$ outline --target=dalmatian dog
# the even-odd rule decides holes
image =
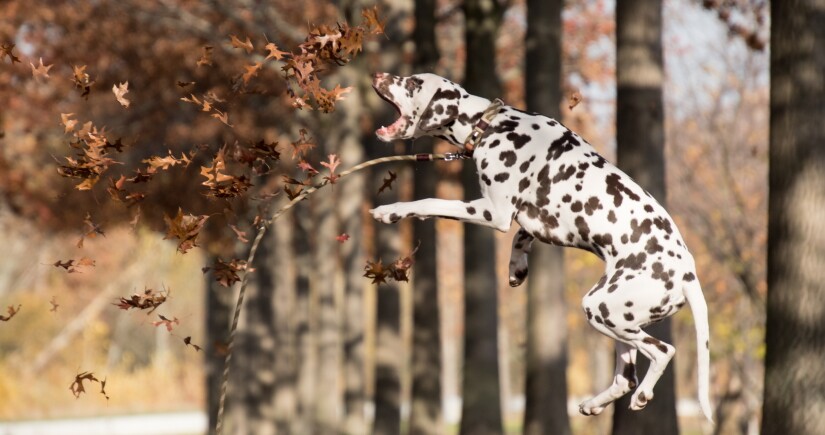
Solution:
[[[518,287],[528,275],[527,258],[534,240],[565,247],[575,247],[592,252],[606,263],[606,272],[584,297],[581,305],[589,323],[601,333],[616,340],[616,367],[612,385],[579,405],[581,414],[598,415],[609,404],[636,388],[629,408],[640,411],[654,396],[653,388],[675,353],[674,347],[647,334],[642,327],[670,316],[689,302],[696,327],[698,363],[698,394],[702,412],[711,420],[709,393],[709,329],[706,303],[697,278],[693,259],[671,217],[659,203],[627,175],[599,155],[592,146],[554,119],[529,113],[473,95],[451,81],[429,73],[403,78],[377,72],[373,77],[374,91],[396,109],[398,120],[375,131],[378,138],[386,142],[434,135],[471,152],[480,178],[481,198],[466,201],[429,199],[385,205],[371,210],[374,219],[391,224],[403,218],[448,218],[507,231],[514,220],[521,226],[513,239],[509,283]],[[650,360],[650,368],[640,384],[636,379],[635,365],[638,352]]]

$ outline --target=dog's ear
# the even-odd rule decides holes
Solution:
[[[450,89],[438,88],[423,111],[418,125],[420,130],[429,133],[449,126],[458,118],[458,103],[462,93],[457,89]]]

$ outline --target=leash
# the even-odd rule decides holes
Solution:
[[[463,144],[463,152],[457,153],[429,154],[425,153],[408,155],[392,156],[369,160],[340,173],[337,178],[341,178],[369,167],[384,163],[398,161],[413,161],[417,162],[436,161],[451,161],[471,159],[474,151],[485,132],[504,105],[503,100],[495,99],[484,111]],[[229,373],[237,328],[248,282],[249,272],[245,272],[241,284],[230,330],[222,378],[216,424],[216,435],[222,435],[223,421]],[[262,239],[268,227],[275,221],[299,202],[303,200],[321,188],[331,183],[328,179],[306,189],[277,211],[268,219],[262,221],[258,227],[258,231],[252,245],[246,262],[248,266],[252,264]]]

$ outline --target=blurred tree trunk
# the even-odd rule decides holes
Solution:
[[[664,77],[661,36],[662,22],[662,0],[625,0],[616,3],[617,83],[617,158],[620,168],[633,178],[664,206],[666,198],[664,152],[664,110],[662,88]],[[675,360],[673,358],[654,389],[655,397],[643,411],[629,411],[630,393],[615,403],[613,423],[613,435],[679,434],[676,411],[674,369]],[[673,343],[670,318],[644,329],[650,334],[668,343]],[[639,381],[646,373],[650,362],[639,356],[637,367]]]
[[[564,253],[562,248],[537,242],[532,245],[529,261],[527,316],[527,334],[524,433],[528,435],[554,434],[559,435],[570,435],[570,427],[567,409],[567,335],[564,266]],[[561,86],[561,17],[563,0],[527,0],[527,29],[525,43],[525,92],[527,109],[555,118],[560,118]]]
[[[316,433],[316,420],[314,412],[316,399],[316,368],[318,363],[317,322],[313,307],[317,306],[316,295],[310,284],[310,277],[313,266],[311,247],[312,222],[309,211],[309,202],[297,203],[293,211],[294,222],[293,229],[293,254],[296,266],[295,293],[295,307],[294,320],[297,361],[298,414],[293,422],[293,433],[300,434]]]
[[[762,435],[813,435],[825,432],[825,365],[822,360],[825,355],[825,268],[825,219],[821,216],[825,206],[825,131],[822,127],[825,111],[825,4],[819,0],[771,1],[772,29],[771,33],[770,86],[769,222],[768,227],[768,279],[765,374]]]
[[[289,434],[296,415],[297,405],[297,345],[294,314],[296,309],[296,287],[295,264],[293,254],[293,235],[294,221],[292,213],[282,216],[276,224],[271,227],[274,248],[270,260],[261,266],[270,269],[275,273],[269,291],[273,292],[275,319],[275,381],[273,395],[275,424],[278,433]]]
[[[206,378],[207,411],[209,426],[209,433],[213,433],[217,423],[217,415],[219,404],[225,357],[224,349],[228,341],[230,318],[230,312],[234,306],[232,299],[233,292],[217,283],[212,273],[204,274],[206,295],[206,332],[207,338],[204,344],[204,351]],[[206,264],[214,264],[216,257],[210,255],[206,260]]]
[[[273,253],[275,242],[275,233],[267,231],[262,240],[253,265],[255,272],[250,278],[246,292],[243,310],[236,333],[227,403],[231,413],[231,424],[226,426],[229,433],[276,434],[274,410],[275,374],[276,358],[280,358],[275,323],[274,278],[282,267]],[[232,295],[232,290],[223,289]]]
[[[413,300],[412,385],[410,435],[443,433],[441,410],[441,347],[439,293],[437,278],[437,263],[435,219],[413,220],[413,243],[418,245],[412,283]],[[415,0],[415,27],[413,33],[415,48],[414,69],[416,73],[432,71],[439,59],[435,33],[435,0]],[[414,200],[435,197],[437,176],[434,165],[424,163],[415,165],[414,180]],[[433,138],[425,137],[417,140],[415,145],[417,153],[433,153]]]
[[[401,398],[400,359],[404,352],[400,331],[401,302],[398,283],[392,280],[377,285],[376,294],[375,379],[374,392],[375,414],[373,433],[377,435],[397,434],[400,430],[400,410]],[[375,247],[378,258],[383,259],[385,264],[399,256],[401,241],[398,226],[379,224],[375,226]],[[375,193],[378,189],[373,189],[373,207],[400,201],[396,189],[388,189],[379,194]],[[373,139],[370,143],[370,159],[392,154],[392,145],[380,143]],[[383,166],[372,172],[371,186],[380,186],[389,169],[396,173],[399,168],[391,166]]]
[[[362,238],[362,207],[364,202],[365,176],[361,173],[353,173],[343,183],[345,188],[338,189],[338,214],[340,219],[342,232],[350,236],[350,241],[338,244],[344,273],[344,321],[343,325],[344,395],[345,429],[348,434],[359,435],[367,432],[364,410],[365,401],[364,356],[364,294],[365,282],[363,276],[363,270],[365,262]],[[370,77],[363,66],[363,62],[355,61],[346,69],[342,71],[342,86],[352,86],[356,89],[343,101],[336,113],[340,123],[341,134],[336,137],[338,153],[341,160],[341,167],[350,168],[364,161],[363,140],[359,124],[363,111],[362,92],[367,92],[359,81],[363,77]]]
[[[465,335],[462,398],[462,415],[460,433],[467,435],[503,434],[498,354],[498,280],[496,276],[495,241],[493,230],[475,225],[464,225]],[[465,19],[465,41],[467,54],[464,85],[470,93],[492,99],[500,95],[501,87],[496,74],[496,36],[502,17],[503,7],[499,2],[486,0],[466,0],[463,4]],[[463,163],[462,180],[465,200],[474,200],[481,196],[478,175],[473,160]]]
[[[343,396],[341,387],[341,368],[342,356],[340,303],[336,282],[336,275],[339,271],[337,257],[337,246],[338,224],[335,207],[335,189],[321,189],[314,196],[311,202],[314,238],[311,284],[317,296],[317,311],[312,314],[317,315],[317,332],[318,358],[315,388],[315,399],[316,433],[321,434],[337,433],[341,423],[343,407]],[[338,134],[332,120],[321,119],[321,130],[325,142]],[[328,142],[321,152],[325,155],[336,152]]]

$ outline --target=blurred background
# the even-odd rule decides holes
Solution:
[[[334,33],[337,23],[360,24],[369,1],[140,0],[94,1],[5,0],[0,12],[0,220],[0,304],[15,314],[0,325],[0,433],[31,433],[34,420],[55,423],[42,433],[70,433],[70,419],[141,416],[141,433],[202,433],[214,425],[229,326],[238,288],[222,286],[215,260],[245,259],[259,218],[286,203],[283,176],[303,178],[302,159],[315,165],[335,153],[344,169],[371,158],[397,154],[452,151],[450,144],[427,140],[390,144],[377,143],[373,131],[396,115],[370,88],[371,72],[435,72],[465,85],[471,92],[556,117],[595,146],[606,158],[652,184],[644,185],[670,210],[695,257],[710,310],[714,427],[704,420],[696,402],[695,331],[688,309],[675,315],[663,330],[677,349],[672,376],[662,378],[652,408],[628,417],[655,422],[659,431],[626,433],[757,434],[760,422],[765,345],[769,95],[767,12],[765,2],[672,0],[617,2],[608,0],[528,1],[386,0],[377,3],[384,34],[365,33],[361,52],[345,66],[329,64],[317,75],[325,87],[352,87],[331,113],[295,107],[295,88],[283,76],[289,63],[267,58],[266,43],[296,54],[307,37]],[[239,327],[227,400],[227,433],[496,433],[490,425],[510,433],[594,434],[619,433],[626,405],[617,404],[595,418],[578,415],[578,404],[612,382],[614,344],[588,326],[579,308],[581,297],[604,273],[600,259],[581,250],[547,251],[522,288],[507,285],[507,268],[512,234],[466,228],[451,220],[376,226],[366,211],[375,205],[428,196],[455,199],[473,195],[473,177],[457,162],[387,164],[343,179],[303,202],[274,223],[261,245]],[[281,159],[266,160],[266,170],[233,162],[226,170],[248,175],[252,188],[233,199],[210,196],[199,168],[214,168],[216,151],[238,155],[258,144],[276,144]],[[57,171],[78,153],[77,130],[107,139],[114,164],[87,190]],[[387,265],[412,252],[411,280],[375,284],[363,276],[367,260]],[[193,249],[182,254],[168,226],[180,210],[186,215],[208,217]],[[119,306],[121,299],[149,293],[166,299],[153,310]],[[616,47],[624,25],[627,45],[638,44],[650,52],[623,62]],[[653,68],[652,96],[633,96],[633,78],[644,74]],[[177,162],[148,175],[142,168],[170,155]],[[635,155],[660,178],[627,169]],[[628,135],[653,144],[654,153],[622,143]],[[128,81],[127,108],[110,89]],[[150,416],[171,415],[184,427],[167,420],[150,427]],[[88,371],[98,380],[86,379],[77,398],[75,381]],[[94,420],[83,420],[78,433],[93,433]],[[181,100],[196,96],[217,109]],[[297,145],[309,141],[316,146],[299,153]],[[389,177],[397,177],[389,189],[378,190]]]

